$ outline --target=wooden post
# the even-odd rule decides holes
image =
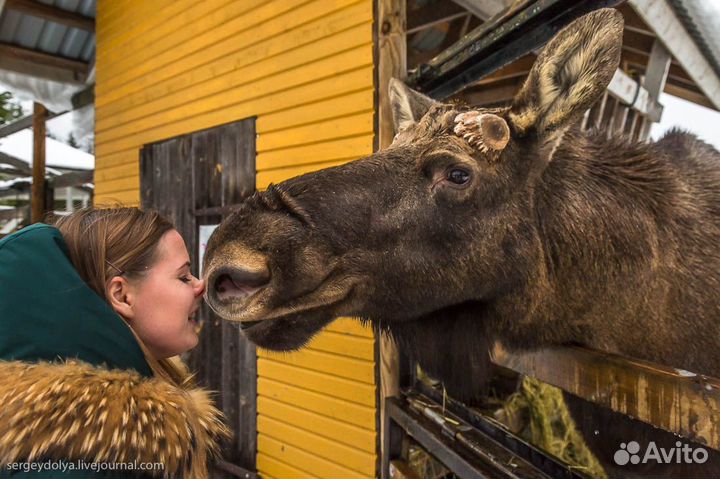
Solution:
[[[392,114],[392,109],[389,101],[388,86],[391,78],[405,79],[407,69],[406,34],[406,0],[378,0],[376,14],[376,62],[377,66],[376,91],[376,150],[390,146],[395,135]],[[399,354],[396,344],[388,337],[380,332],[380,337],[376,338],[379,344],[378,349],[379,388],[380,440],[380,457],[386,459],[390,451],[385,451],[384,436],[389,433],[385,429],[386,424],[383,420],[385,411],[385,397],[397,395],[399,391]]]
[[[33,179],[31,191],[31,222],[36,223],[42,221],[46,211],[45,182],[45,146],[47,110],[41,103],[34,102],[33,121]]]
[[[672,58],[671,54],[660,41],[656,39],[653,44],[651,52],[646,69],[646,73],[643,85],[654,100],[657,101],[665,86]],[[639,140],[647,140],[652,125],[652,121],[645,121],[639,134]]]

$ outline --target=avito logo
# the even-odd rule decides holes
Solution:
[[[676,447],[667,449],[658,447],[655,442],[650,442],[644,453],[640,453],[640,444],[634,440],[629,442],[620,444],[620,449],[615,452],[614,457],[614,461],[619,465],[634,464],[654,462],[661,464],[681,463],[690,464],[695,463],[700,464],[705,463],[708,459],[708,454],[707,450],[701,447],[694,448],[688,444],[683,444],[680,440],[675,443]]]

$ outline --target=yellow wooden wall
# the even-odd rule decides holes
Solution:
[[[257,115],[257,184],[259,189],[301,173],[341,163],[373,152],[373,0],[100,0],[97,15],[96,148],[96,204],[119,203],[137,205],[139,201],[139,152],[141,145]],[[302,352],[282,355],[258,352],[258,469],[265,478],[311,477],[326,478],[375,478],[376,456],[376,413],[374,343],[372,332],[347,319],[335,322]]]

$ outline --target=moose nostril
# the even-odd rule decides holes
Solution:
[[[216,275],[213,284],[214,291],[220,300],[244,299],[252,295],[267,285],[270,279],[269,271],[265,270],[253,271],[234,268],[225,268]]]

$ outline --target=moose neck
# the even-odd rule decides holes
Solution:
[[[618,351],[617,331],[605,327],[609,316],[621,319],[654,312],[640,310],[643,298],[657,291],[653,273],[660,264],[659,252],[666,238],[664,228],[670,221],[672,192],[678,189],[667,163],[653,153],[651,146],[619,140],[608,141],[598,133],[569,131],[554,152],[552,159],[532,189],[533,228],[536,236],[536,261],[527,273],[526,283],[493,302],[493,319],[498,322],[498,335],[508,346],[521,349],[560,344],[593,342],[590,346]]]

